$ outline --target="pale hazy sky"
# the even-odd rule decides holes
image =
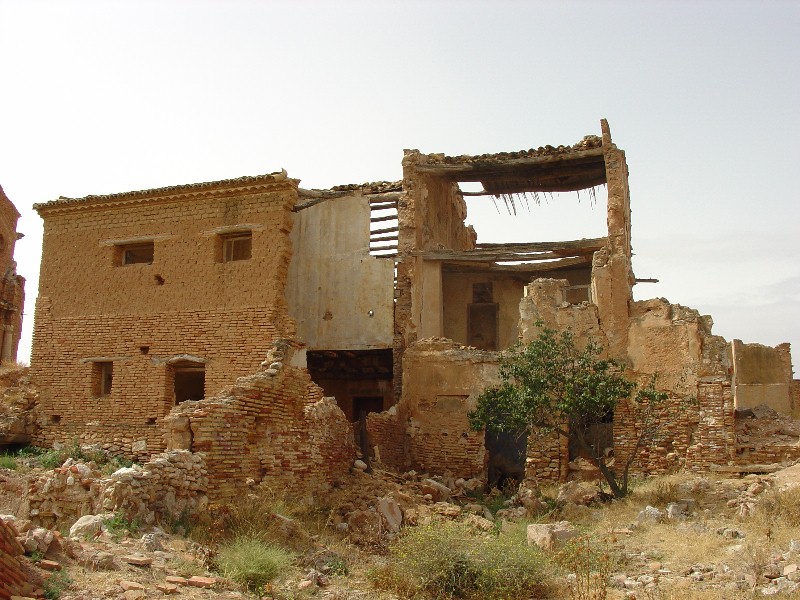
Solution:
[[[572,143],[599,132],[599,118],[608,118],[615,143],[626,150],[630,173],[636,275],[659,278],[661,283],[637,285],[636,298],[664,297],[714,316],[715,334],[773,345],[787,340],[800,353],[800,201],[796,179],[800,154],[800,2],[645,2],[382,1],[286,2],[231,0],[75,1],[0,0],[0,184],[23,215],[18,229],[27,235],[17,246],[18,272],[28,279],[22,359],[29,353],[41,242],[41,222],[30,205],[66,196],[109,193],[265,173],[284,168],[306,188],[400,178],[403,147],[450,154],[475,154]],[[570,194],[511,218],[469,203],[480,241],[569,240],[603,232],[604,208]]]

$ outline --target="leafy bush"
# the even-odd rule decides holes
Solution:
[[[394,590],[405,597],[413,597],[419,594],[432,598],[506,599],[525,597],[539,597],[544,590],[544,559],[538,550],[528,546],[524,539],[507,535],[485,535],[476,533],[464,524],[449,522],[410,529],[392,546],[390,559],[381,571],[374,574],[377,584]]]
[[[135,535],[139,530],[139,522],[135,520],[132,521],[127,519],[123,513],[117,511],[113,517],[103,520],[103,524],[107,532],[113,537],[117,539],[127,534]]]
[[[287,551],[254,538],[244,537],[235,539],[222,545],[218,549],[216,557],[216,564],[219,571],[226,577],[244,586],[249,592],[257,592],[263,590],[276,578],[289,568],[292,563],[292,557]]]

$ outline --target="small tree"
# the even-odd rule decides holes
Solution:
[[[628,472],[642,446],[656,439],[660,425],[655,417],[654,407],[667,399],[667,393],[656,391],[654,377],[643,389],[625,377],[621,365],[614,360],[601,358],[603,348],[591,340],[583,350],[576,347],[573,334],[569,331],[558,332],[544,328],[536,339],[526,345],[520,345],[501,356],[500,367],[501,383],[484,391],[478,398],[476,410],[469,413],[471,427],[476,430],[519,431],[529,435],[534,428],[573,439],[600,471],[615,497],[624,497],[628,492]],[[622,400],[631,398],[633,410],[641,413],[636,442],[624,465],[621,478],[607,463],[602,449],[588,439],[587,423],[598,422]]]

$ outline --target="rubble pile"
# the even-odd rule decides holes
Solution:
[[[0,446],[29,443],[37,428],[36,419],[37,415],[35,410],[38,404],[39,394],[35,387],[30,383],[27,368],[18,368],[0,367],[0,387],[3,391],[0,401]]]
[[[794,419],[784,414],[779,413],[768,406],[762,404],[751,409],[737,412],[736,424],[737,462],[741,464],[760,464],[778,462],[789,462],[800,458],[800,420]]]

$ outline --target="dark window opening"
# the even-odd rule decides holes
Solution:
[[[527,436],[524,431],[502,431],[498,432],[486,431],[485,436],[485,445],[488,456],[488,470],[487,489],[497,488],[501,490],[516,488],[525,476],[525,468],[527,453]]]
[[[113,380],[113,362],[107,361],[99,361],[92,363],[92,394],[96,397],[108,396],[111,392]]]
[[[498,326],[499,304],[493,303],[475,303],[468,305],[467,334],[467,340],[469,345],[481,350],[495,351],[498,350]]]
[[[229,262],[250,259],[252,254],[252,233],[248,231],[232,234],[228,234],[221,236],[222,242],[222,262]]]
[[[121,260],[121,265],[144,264],[152,264],[154,259],[154,242],[147,242],[149,243],[132,244],[120,246]]]
[[[50,423],[53,424],[59,424],[61,421],[61,416],[59,415],[50,415]]]
[[[472,287],[473,295],[472,303],[493,303],[493,282],[487,282],[485,283],[474,283]]]
[[[373,349],[369,350],[319,350],[307,352],[307,366],[313,381],[322,388],[327,396],[333,396],[349,421],[358,422],[362,410],[369,412],[385,410],[394,404],[392,387],[393,377],[393,361],[391,349]]]
[[[175,400],[176,404],[190,400],[202,400],[205,396],[205,367],[201,365],[184,366],[182,365],[173,367],[173,383]]]

